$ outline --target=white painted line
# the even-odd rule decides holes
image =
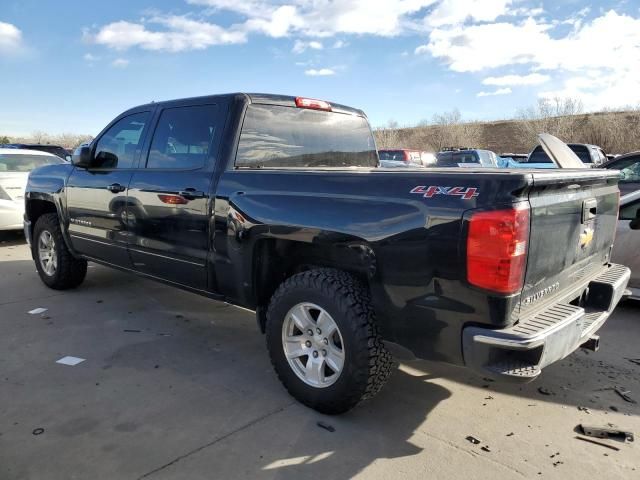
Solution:
[[[47,311],[49,309],[40,307],[41,308],[37,308],[30,311],[27,313],[34,315],[43,313]]]
[[[79,364],[80,363],[85,361],[86,360],[81,358],[70,356],[66,356],[56,361],[56,363],[70,366],[74,366]]]

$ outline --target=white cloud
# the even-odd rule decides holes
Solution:
[[[292,49],[292,52],[298,54],[302,53],[308,49],[323,50],[323,44],[318,41],[312,41],[306,42],[302,40],[296,40]]]
[[[507,87],[505,88],[500,88],[494,91],[488,92],[482,91],[477,93],[476,96],[479,97],[497,96],[502,95],[507,95],[512,93],[512,92],[511,88]]]
[[[343,48],[347,46],[348,44],[348,43],[342,40],[337,40],[333,43],[332,48],[337,49]]]
[[[126,59],[122,58],[117,58],[111,62],[111,66],[117,68],[125,68],[129,65],[130,61]]]
[[[310,76],[331,76],[336,74],[335,70],[328,68],[322,68],[320,69],[309,69],[304,71],[305,75]]]
[[[640,103],[640,18],[617,13],[612,10],[588,21],[584,21],[563,36],[554,31],[554,25],[529,18],[519,24],[512,24],[504,22],[433,29],[429,43],[418,48],[420,53],[428,53],[442,60],[452,70],[459,72],[475,72],[520,65],[540,75],[551,73],[562,82],[562,86],[541,93],[545,96],[573,96],[581,99],[588,109],[618,106]]]
[[[477,21],[493,21],[498,17],[509,12],[509,7],[513,2],[513,0],[442,0],[435,8],[430,15],[427,16],[426,21],[427,25],[435,27],[446,25],[460,24],[469,19]]]
[[[415,31],[418,25],[412,16],[441,0],[291,0],[286,5],[280,0],[187,0],[188,4],[206,7],[205,13],[215,14],[221,11],[229,11],[241,16],[241,22],[225,27],[208,21],[194,20],[192,14],[183,16],[158,14],[149,20],[136,22],[122,20],[102,26],[96,33],[87,35],[95,42],[119,50],[137,47],[149,50],[177,51],[201,49],[216,45],[240,43],[245,42],[249,34],[258,33],[277,38],[291,36],[311,38],[331,37],[337,34],[367,34],[379,36],[394,36],[407,31]],[[340,48],[346,44],[338,39],[332,48]]]
[[[83,57],[84,60],[88,62],[94,62],[100,60],[100,58],[90,53],[86,53]]]
[[[214,24],[192,20],[182,16],[153,17],[148,23],[162,25],[163,29],[150,30],[143,24],[120,21],[108,24],[101,28],[92,38],[95,43],[104,45],[117,50],[125,50],[135,46],[148,50],[160,50],[174,52],[189,50],[199,50],[215,45],[242,43],[246,41],[246,34],[240,31],[228,30]]]
[[[537,73],[533,73],[526,75],[507,75],[499,77],[487,77],[482,82],[483,85],[498,86],[526,86],[539,85],[548,82],[551,76]]]
[[[14,54],[23,47],[22,38],[22,32],[13,24],[2,22],[0,20],[0,54]]]

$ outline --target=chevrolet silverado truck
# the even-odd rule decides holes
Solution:
[[[146,104],[129,110],[114,119],[89,145],[78,148],[71,164],[44,166],[31,173],[26,190],[25,232],[41,280],[52,289],[71,289],[82,284],[90,261],[130,272],[256,312],[276,374],[293,397],[322,413],[342,413],[379,391],[393,368],[388,343],[399,344],[420,357],[468,367],[483,375],[521,383],[537,378],[543,368],[584,345],[595,349],[597,332],[625,292],[630,270],[610,262],[619,206],[618,172],[597,169],[511,170],[492,168],[380,169],[375,143],[366,116],[360,110],[309,98],[259,94],[228,94]]]

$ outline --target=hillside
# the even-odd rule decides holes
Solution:
[[[410,128],[389,129],[385,128],[376,130],[376,137],[380,148],[391,147],[402,147],[436,151],[443,147],[456,146],[474,147],[488,149],[497,152],[527,153],[537,144],[536,133],[547,132],[557,136],[567,143],[592,143],[600,146],[608,153],[623,153],[640,149],[640,112],[635,110],[622,112],[604,112],[543,118],[482,122],[435,124]]]

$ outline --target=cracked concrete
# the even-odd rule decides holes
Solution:
[[[311,478],[448,478],[485,479],[531,477],[582,479],[596,475],[624,479],[637,477],[640,464],[637,445],[608,441],[621,449],[617,452],[575,440],[574,427],[581,422],[597,425],[615,424],[640,434],[640,405],[628,403],[604,387],[621,385],[640,401],[640,366],[625,359],[638,357],[637,339],[640,335],[640,307],[629,304],[619,308],[601,332],[601,351],[594,353],[578,352],[545,371],[540,381],[524,386],[502,385],[480,379],[466,370],[405,358],[380,396],[339,417],[325,417],[291,400],[273,374],[262,338],[250,313],[103,267],[90,268],[86,283],[75,291],[54,294],[40,283],[25,245],[18,238],[0,246],[0,479],[112,479]],[[87,359],[75,368],[54,363],[65,354]],[[25,313],[35,307],[49,308],[43,316]],[[335,427],[334,433],[316,426],[320,420]],[[476,446],[465,439],[470,434],[482,441]],[[536,390],[542,385],[553,394],[546,396]],[[37,427],[45,431],[34,436]]]

